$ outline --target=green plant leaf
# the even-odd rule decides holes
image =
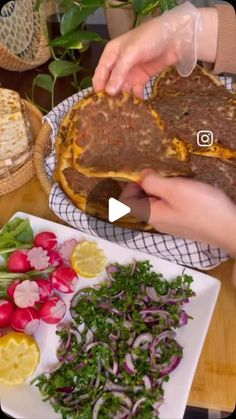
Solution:
[[[47,74],[40,74],[36,76],[34,80],[34,85],[43,89],[49,92],[50,93],[52,93],[53,85],[53,79],[51,75]]]
[[[65,10],[66,10],[73,6],[74,4],[74,0],[61,0],[61,7]]]
[[[17,249],[25,248],[29,248],[33,246],[33,232],[28,219],[22,219],[17,217],[9,221],[6,225],[5,225],[0,233],[0,253],[4,260],[6,260],[9,254],[13,251]]]
[[[105,6],[106,4],[106,0],[81,0],[76,3],[79,4],[82,8],[91,7],[95,7],[97,8],[101,6]]]
[[[82,69],[77,63],[73,63],[68,61],[60,60],[54,60],[56,61],[52,61],[49,65],[49,70],[55,79],[59,77],[62,77],[71,75]]]
[[[44,0],[36,0],[36,2],[34,8],[35,11],[38,11],[41,5]]]
[[[90,15],[96,11],[99,6],[91,7],[80,7],[80,5],[76,4],[75,4],[65,12],[62,18],[60,26],[60,30],[62,35],[64,35],[73,31],[78,28],[81,23],[85,22],[89,15]]]
[[[92,76],[87,76],[83,78],[80,83],[80,89],[82,90],[92,86]]]
[[[18,217],[15,217],[15,218],[7,222],[7,223],[3,228],[0,234],[0,243],[2,243],[2,240],[6,238],[5,237],[9,235],[14,239],[23,243],[25,243],[29,244],[33,243],[33,232],[28,219],[22,219]]]
[[[160,2],[160,0],[145,0],[143,4],[143,7],[139,15],[146,16],[150,14],[159,6]]]
[[[87,41],[106,42],[100,35],[94,32],[79,30],[77,31],[73,32],[57,38],[51,41],[49,45],[53,47],[62,47],[68,49],[80,49],[84,47],[84,42]]]
[[[145,1],[146,0],[133,0],[134,8],[136,14],[140,14],[143,9],[143,8]]]
[[[161,11],[165,11],[171,9],[177,5],[176,0],[133,0],[135,13],[138,15],[142,16],[146,16],[150,14],[158,7],[160,7]]]
[[[177,7],[177,3],[176,0],[160,0],[160,4],[159,5],[162,12],[169,10],[175,7],[176,5]]]

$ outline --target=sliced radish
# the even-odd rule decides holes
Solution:
[[[27,253],[29,253],[25,250],[20,250],[18,249],[11,253],[11,254],[8,259],[7,263],[7,267],[10,272],[16,272],[23,273],[28,271],[32,269],[32,267],[29,260],[28,259]]]
[[[53,296],[54,292],[53,288],[50,282],[47,280],[43,278],[40,278],[35,280],[39,287],[39,293],[40,301],[38,302],[42,303],[49,298],[50,298]]]
[[[64,265],[55,269],[55,271],[51,274],[50,278],[53,288],[63,293],[72,293],[74,292],[78,282],[78,278],[76,273],[71,267],[67,266]]]
[[[14,280],[9,286],[8,285],[7,291],[10,298],[13,299],[14,297],[14,292],[17,285],[21,283],[21,280],[19,279]]]
[[[56,324],[60,322],[64,316],[66,312],[66,306],[64,302],[60,299],[57,297],[53,297],[45,302],[39,311],[40,318],[46,323],[51,324]]]
[[[21,308],[32,307],[38,302],[40,301],[39,285],[34,281],[29,280],[25,280],[20,283],[20,284],[16,285],[15,290],[13,295],[14,301],[17,306]]]
[[[36,332],[38,328],[40,323],[39,314],[37,310],[31,307],[27,307],[29,308],[20,308],[16,309],[12,315],[10,325],[13,329],[17,331],[26,333],[27,334],[32,335]]]
[[[46,250],[45,250],[41,247],[34,247],[28,251],[28,259],[32,267],[37,270],[41,270],[46,269],[49,265],[49,259],[50,259]]]
[[[10,301],[6,299],[1,299],[0,302],[0,327],[6,327],[10,325],[11,318],[15,308],[14,304]]]
[[[48,252],[49,260],[49,265],[53,267],[58,267],[63,265],[63,261],[62,257],[59,252],[53,250],[49,250]]]
[[[64,242],[59,249],[59,252],[62,257],[65,263],[66,262],[70,262],[70,259],[73,252],[75,248],[78,243],[79,242],[74,239],[72,239]]]
[[[56,235],[52,232],[41,232],[35,236],[34,241],[35,246],[40,247],[41,247],[46,250],[52,250],[56,248],[57,244],[57,239]]]

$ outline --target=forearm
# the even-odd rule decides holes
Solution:
[[[197,42],[197,56],[198,60],[203,61],[210,63],[214,63],[216,59],[218,38],[218,16],[217,9],[213,7],[206,8],[200,8],[198,9],[201,14],[202,20],[202,29],[199,35]]]
[[[236,18],[234,8],[228,4],[216,4],[215,7],[203,8],[199,8],[202,18],[202,30],[199,36],[197,46],[197,54],[198,60],[212,64],[211,70],[215,75],[223,72],[236,73]]]

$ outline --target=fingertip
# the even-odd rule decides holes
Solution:
[[[144,85],[140,83],[136,83],[133,87],[133,90],[132,88],[134,96],[136,96],[142,99],[144,98]]]
[[[112,96],[116,95],[119,91],[120,90],[119,86],[114,84],[115,83],[109,82],[108,83],[105,88],[105,90],[107,94]]]
[[[126,93],[130,94],[132,89],[131,85],[127,82],[126,82],[122,88],[122,92],[125,93]]]
[[[145,171],[146,173],[142,180],[140,185],[145,191],[147,193],[150,195],[157,197],[165,197],[167,192],[167,188],[168,184],[166,183],[167,179],[160,176],[154,171]]]
[[[157,172],[150,168],[148,168],[143,170],[142,169],[141,176],[141,180],[142,180],[149,175],[157,175]]]
[[[104,66],[102,65],[98,65],[95,71],[92,81],[95,92],[101,91],[105,89],[105,86],[108,80],[110,75],[110,71]]]

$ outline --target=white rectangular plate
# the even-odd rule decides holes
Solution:
[[[220,282],[211,276],[186,268],[185,273],[193,277],[192,287],[196,294],[185,307],[188,314],[192,316],[194,320],[189,320],[188,324],[177,331],[177,340],[183,347],[183,358],[179,366],[170,376],[169,382],[165,384],[165,400],[160,409],[160,419],[167,419],[173,418],[179,419],[183,417],[194,374],[215,306],[220,288]],[[33,377],[27,383],[16,387],[0,386],[0,397],[2,410],[13,418],[26,419],[56,419],[60,417],[52,408],[49,403],[44,403],[37,388],[29,384]],[[166,279],[171,280],[182,273],[183,267],[156,257],[147,255],[135,250],[126,249],[110,242],[96,238],[96,241],[105,253],[109,262],[117,262],[123,264],[131,262],[134,258],[138,260],[149,260],[155,271],[163,274]],[[36,336],[41,352],[41,360],[34,377],[38,375],[57,362],[56,356],[57,340],[55,333],[56,326],[41,324]],[[64,226],[27,214],[19,212],[12,217],[29,218],[34,234],[44,230],[53,231],[61,242],[71,239],[95,241],[94,238],[69,227]],[[102,278],[92,279],[80,278],[78,289],[97,283]],[[68,305],[72,295],[67,295],[64,300]],[[66,318],[69,319],[69,313]]]

